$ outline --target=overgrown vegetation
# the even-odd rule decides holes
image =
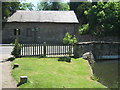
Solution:
[[[95,81],[90,78],[92,74],[91,73],[90,67],[87,61],[79,58],[80,59],[71,59],[71,63],[65,62],[63,62],[61,57],[60,62],[59,60],[58,62],[59,58],[32,58],[26,57],[28,58],[16,58],[12,63],[12,67],[15,63],[19,64],[20,67],[13,69],[12,74],[12,76],[17,80],[15,81],[19,82],[19,77],[22,76],[28,76],[28,82],[19,86],[21,88],[104,88],[106,87],[102,85],[96,81]]]
[[[120,23],[120,3],[114,2],[109,2],[105,3],[101,2],[98,2],[98,3],[88,10],[84,12],[87,16],[88,20],[88,24],[81,26],[84,28],[79,28],[81,29],[79,30],[84,32],[81,34],[85,34],[87,33],[83,33],[87,31],[88,35],[89,34],[100,36],[106,36],[106,35],[108,36],[113,35],[111,36],[115,35],[113,36],[119,36],[118,33],[119,33]],[[86,27],[89,23],[89,27],[87,29]]]
[[[109,0],[105,2],[70,2],[70,6],[71,10],[74,10],[80,22],[79,33],[81,35],[89,34],[99,36],[119,36],[118,33],[119,33],[120,23],[120,2],[109,2]]]

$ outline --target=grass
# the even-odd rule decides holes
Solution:
[[[19,86],[21,88],[105,88],[105,86],[104,86],[96,81],[95,81],[90,78],[92,74],[91,75],[91,70],[89,65],[87,61],[82,59],[73,59],[72,57],[72,62],[70,63],[63,61],[59,61],[58,62],[59,58],[31,58],[27,57],[29,58],[19,58],[15,59],[12,63],[12,66],[16,63],[20,65],[18,68],[13,69],[12,74],[12,76],[17,80],[15,81],[19,82],[19,77],[22,76],[28,76],[28,82]]]

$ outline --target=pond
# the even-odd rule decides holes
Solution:
[[[118,88],[118,86],[120,87],[120,85],[117,84],[119,84],[120,83],[120,79],[118,78],[119,76],[119,70],[118,72],[119,68],[118,70],[120,63],[120,61],[116,60],[103,60],[105,61],[101,60],[103,61],[96,61],[95,63],[91,64],[92,69],[94,74],[98,79],[99,77],[99,82],[106,86],[110,88]]]

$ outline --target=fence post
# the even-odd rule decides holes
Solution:
[[[18,46],[19,42],[19,29],[16,29],[16,41],[17,39],[16,46],[16,52],[18,58],[19,56],[19,49],[18,51],[19,44]]]
[[[69,55],[70,57],[72,53],[70,52],[72,52],[72,48],[70,44],[68,45],[69,47]]]
[[[44,42],[43,45],[43,56],[46,57],[46,42]]]
[[[79,45],[78,44],[74,44],[73,50],[74,56],[74,58],[79,58],[80,50],[79,52],[80,48],[79,50]]]

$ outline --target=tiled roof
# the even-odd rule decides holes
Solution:
[[[17,10],[12,16],[8,18],[7,22],[47,22],[62,23],[79,23],[79,22],[74,12],[75,11],[29,11],[21,10]]]

